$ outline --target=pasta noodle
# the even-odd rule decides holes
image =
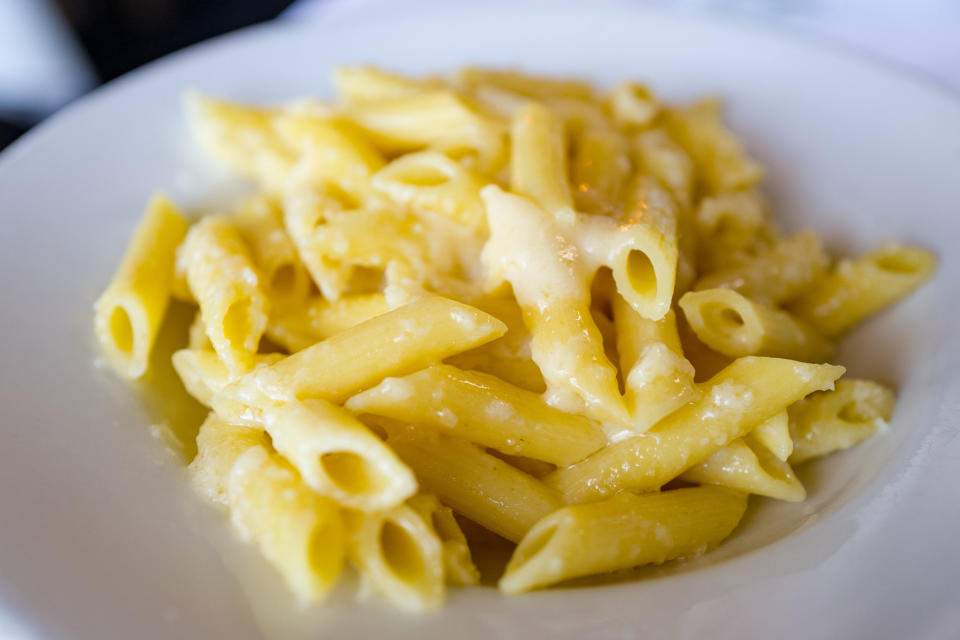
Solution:
[[[164,371],[155,364],[169,353],[184,390],[208,410],[188,472],[195,491],[228,516],[237,535],[257,546],[301,605],[312,605],[329,596],[344,569],[358,573],[363,589],[407,613],[423,613],[442,607],[448,586],[470,586],[491,578],[485,550],[515,544],[498,589],[512,595],[584,577],[700,555],[735,532],[751,495],[796,503],[807,497],[794,466],[854,445],[886,429],[894,411],[894,391],[874,381],[841,378],[845,368],[828,363],[843,333],[923,284],[935,271],[935,256],[922,248],[889,243],[856,258],[834,257],[813,230],[782,234],[759,184],[765,171],[724,123],[717,99],[673,105],[639,82],[624,81],[602,91],[579,79],[536,76],[513,70],[466,68],[453,77],[412,78],[363,65],[334,71],[336,98],[257,107],[191,94],[183,103],[194,141],[213,159],[250,183],[251,194],[191,222],[164,196],[153,197],[110,284],[95,305],[94,330],[105,360],[121,376],[149,383]]]
[[[146,372],[149,356],[170,299],[177,245],[182,241],[187,229],[187,223],[168,199],[158,195],[152,199],[108,288],[95,304],[95,331],[102,351],[113,369],[126,378],[139,378]]]

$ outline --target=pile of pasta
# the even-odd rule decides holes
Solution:
[[[142,376],[171,297],[197,305],[196,319],[173,363],[188,393],[211,409],[197,436],[198,454],[188,467],[197,491],[227,512],[239,535],[255,543],[303,604],[322,601],[349,563],[374,591],[404,611],[427,611],[442,604],[446,584],[471,585],[480,579],[462,525],[487,531],[517,544],[498,586],[510,595],[576,578],[697,555],[717,545],[737,527],[751,494],[794,502],[806,498],[793,466],[853,445],[884,429],[894,407],[894,393],[875,381],[841,378],[845,368],[828,363],[835,341],[860,321],[915,289],[934,272],[934,257],[925,250],[891,243],[859,257],[833,260],[813,232],[782,233],[758,189],[764,171],[725,126],[716,99],[685,106],[664,105],[648,88],[630,81],[604,93],[580,81],[467,68],[451,78],[409,79],[362,66],[335,71],[336,102],[301,101],[267,109],[189,95],[186,118],[199,145],[256,189],[233,208],[190,223],[163,195],[153,198],[114,279],[96,305],[95,330],[109,363],[124,377]]]

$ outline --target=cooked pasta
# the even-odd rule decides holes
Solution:
[[[481,556],[492,543],[516,546],[497,586],[508,595],[589,576],[699,555],[722,543],[741,525],[749,495],[798,503],[808,494],[793,467],[854,445],[889,427],[895,393],[874,381],[842,379],[844,368],[830,363],[838,338],[864,319],[918,288],[935,270],[935,258],[924,249],[890,243],[854,259],[832,257],[813,230],[782,235],[760,183],[765,170],[723,122],[719,100],[669,104],[643,83],[628,81],[602,91],[583,81],[471,67],[452,77],[411,78],[360,65],[334,71],[337,99],[255,107],[192,94],[184,103],[193,138],[212,158],[251,184],[253,193],[191,222],[160,195],[150,203],[110,284],[95,305],[95,332],[106,362],[126,379],[145,375],[170,301],[190,326],[169,322],[181,335],[171,360],[186,392],[208,410],[189,469],[194,490],[228,516],[238,536],[257,546],[301,604],[313,605],[331,593],[344,570],[358,574],[362,588],[407,613],[427,612],[442,606],[448,586],[470,586],[491,578]]]

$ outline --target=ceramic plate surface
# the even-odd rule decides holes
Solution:
[[[360,22],[277,24],[244,31],[169,57],[104,88],[41,126],[0,156],[0,457],[0,632],[39,638],[97,639],[316,637],[475,637],[948,638],[960,633],[960,443],[960,338],[957,331],[960,219],[960,102],[955,96],[855,57],[750,27],[598,6],[565,9],[442,8],[424,15],[385,14]],[[855,374],[895,384],[901,394],[890,431],[860,447],[803,469],[810,496],[801,506],[758,502],[734,538],[703,560],[647,571],[644,580],[505,598],[489,587],[453,591],[445,610],[424,619],[403,618],[376,602],[354,604],[349,584],[324,610],[295,615],[278,581],[251,550],[229,540],[214,516],[189,493],[181,463],[165,450],[142,399],[95,364],[90,307],[110,276],[150,193],[163,188],[184,206],[210,205],[229,185],[191,147],[180,116],[179,95],[187,88],[249,101],[329,94],[328,70],[343,62],[376,64],[411,73],[438,72],[470,63],[579,75],[607,84],[628,76],[645,80],[670,100],[717,92],[728,98],[728,119],[769,171],[768,191],[786,227],[817,229],[834,251],[857,252],[894,237],[933,248],[942,260],[935,280],[904,303],[867,324],[845,342],[837,359]]]

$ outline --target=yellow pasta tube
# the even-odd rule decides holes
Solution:
[[[624,381],[626,406],[630,414],[629,430],[634,433],[643,433],[665,416],[694,399],[698,392],[694,384],[694,369],[684,356],[677,333],[675,313],[671,310],[660,321],[652,321],[641,316],[618,295],[613,298],[613,310],[620,366]]]
[[[192,486],[202,496],[215,504],[228,506],[228,482],[231,469],[239,457],[249,449],[268,442],[262,430],[228,423],[211,412],[201,426],[197,436],[197,455],[188,467]]]
[[[695,289],[699,290],[719,288],[732,289],[751,299],[772,304],[778,304],[792,300],[807,291],[826,270],[829,260],[818,237],[812,232],[802,231],[775,244],[770,250],[734,266],[710,274],[697,281]]]
[[[660,102],[646,86],[633,82],[623,82],[616,86],[608,97],[607,102],[614,120],[621,126],[640,128],[645,128],[651,125],[659,114],[661,107]]]
[[[232,373],[243,372],[249,368],[267,323],[267,300],[261,289],[259,275],[251,261],[247,247],[235,227],[221,217],[204,218],[191,228],[180,250],[178,260],[183,263],[192,294],[199,303],[208,337],[217,353]]]
[[[424,151],[405,155],[391,162],[372,177],[372,186],[395,203],[409,208],[416,213],[434,213],[449,219],[476,233],[484,233],[486,228],[484,209],[479,194],[480,189],[489,181],[480,174],[466,167],[445,155],[434,151]]]
[[[488,287],[493,290],[508,281],[524,314],[524,322],[531,334],[531,352],[546,381],[551,404],[576,412],[582,409],[589,417],[623,423],[627,417],[616,379],[616,370],[605,356],[602,337],[590,315],[589,304],[589,271],[578,250],[565,236],[562,228],[552,215],[526,198],[507,193],[492,185],[482,189],[491,235],[483,250],[482,258],[488,273]]]
[[[678,207],[677,218],[677,233],[678,259],[675,292],[684,293],[695,281],[698,265],[698,240],[693,207],[695,184],[695,177],[693,164],[686,152],[670,138],[664,129],[656,128],[640,133],[633,138],[631,156],[636,172],[654,178],[671,193]]]
[[[252,259],[263,280],[262,289],[269,298],[273,308],[288,308],[307,296],[310,288],[309,276],[298,256],[296,248],[284,229],[282,212],[275,200],[261,196],[254,196],[246,201],[238,210],[231,215],[230,220],[237,228],[250,250]]]
[[[282,188],[296,159],[296,155],[283,141],[274,129],[274,122],[278,114],[276,110],[250,107],[189,93],[184,100],[184,109],[188,125],[195,139],[204,150],[221,163],[244,177],[256,181],[265,189],[276,192]]]
[[[508,594],[520,593],[578,577],[604,573],[652,563],[658,564],[675,558],[699,555],[724,539],[734,530],[745,512],[747,501],[746,494],[717,487],[697,487],[639,496],[626,492],[596,503],[565,507],[539,521],[516,548],[499,585],[501,591]]]
[[[611,125],[601,126],[586,126],[575,138],[575,149],[571,164],[571,179],[574,201],[579,212],[597,214],[615,214],[619,206],[622,192],[631,169],[627,139]]]
[[[512,119],[511,132],[510,185],[513,192],[528,196],[553,215],[565,220],[571,220],[573,215],[573,202],[567,177],[566,142],[563,121],[548,108],[538,103],[528,103]]]
[[[441,504],[435,496],[427,494],[418,494],[407,501],[408,506],[416,511],[430,527],[440,540],[443,548],[444,577],[447,584],[462,586],[479,584],[480,574],[472,560],[471,553],[466,538],[451,509]]]
[[[701,275],[710,274],[718,270],[725,270],[752,259],[769,250],[775,241],[776,231],[769,218],[767,202],[756,190],[723,193],[701,199],[693,217],[697,234],[697,266]]]
[[[416,240],[412,235],[412,220],[380,209],[373,211],[358,208],[358,201],[334,185],[326,185],[320,189],[307,188],[300,184],[289,187],[284,195],[284,224],[305,266],[324,297],[334,301],[349,293],[368,293],[381,288],[385,269],[392,260],[419,260],[421,251]]]
[[[465,441],[421,428],[412,427],[404,429],[390,429],[388,443],[415,472],[422,490],[437,496],[440,501],[471,520],[507,539],[516,542],[541,518],[563,505],[558,495],[535,478]]]
[[[282,346],[292,353],[296,352],[372,318],[387,312],[390,308],[383,293],[345,295],[334,301],[321,297],[314,297],[298,308],[276,314],[270,320],[265,334],[274,342]]]
[[[583,100],[591,100],[594,96],[593,88],[589,83],[573,79],[562,79],[528,74],[519,72],[477,68],[463,68],[456,76],[457,82],[467,87],[490,86],[537,99],[556,98],[575,98]]]
[[[417,93],[423,90],[423,83],[367,66],[357,66],[347,65],[336,67],[332,73],[332,81],[338,96],[348,103],[355,103],[388,99],[406,96]]]
[[[577,503],[600,499],[618,491],[652,491],[708,457],[730,442],[745,435],[755,426],[811,392],[831,388],[845,368],[832,365],[817,365],[776,358],[748,357],[737,360],[701,385],[702,397],[668,415],[647,433],[631,437],[604,448],[579,463],[556,471],[544,479],[544,483],[559,490],[569,502]]]
[[[387,511],[352,515],[350,550],[351,560],[363,577],[376,593],[402,611],[410,613],[423,613],[437,608],[442,605],[444,597],[444,555],[441,541],[425,517],[408,505],[399,505]]]
[[[198,310],[195,315],[188,329],[188,341],[187,348],[193,350],[212,350],[213,346],[206,334],[206,330],[203,321],[202,312]]]
[[[140,378],[146,371],[151,351],[170,300],[177,246],[187,233],[187,224],[172,203],[163,196],[158,195],[153,197],[137,227],[119,266],[106,290],[95,303],[94,329],[101,349],[111,367],[119,374],[127,378]]]
[[[210,407],[215,394],[231,382],[237,379],[238,375],[231,372],[214,351],[206,349],[181,349],[172,354],[172,363],[187,392],[203,405]],[[251,359],[252,368],[269,365],[280,361],[284,356],[278,353],[254,354]]]
[[[793,451],[793,441],[790,434],[788,412],[784,410],[759,424],[750,432],[750,436],[781,460],[787,461]]]
[[[693,204],[695,185],[695,171],[693,163],[688,154],[672,140],[664,128],[655,128],[639,133],[633,137],[631,158],[638,172],[653,177],[668,189],[682,208],[688,210]]]
[[[470,303],[503,321],[509,329],[504,336],[472,350],[448,358],[446,362],[462,369],[475,370],[494,375],[509,383],[530,391],[542,394],[546,389],[545,382],[538,366],[532,359],[530,346],[531,336],[524,324],[523,313],[511,291],[507,291],[505,296],[498,294],[469,299]]]
[[[679,479],[694,483],[718,485],[745,492],[769,497],[790,502],[799,502],[805,499],[806,491],[795,475],[789,464],[776,456],[749,435],[732,442],[682,474]]]
[[[653,180],[639,175],[629,187],[629,194],[624,212],[617,218],[602,216],[581,216],[575,233],[586,262],[592,267],[607,266],[611,268],[618,292],[641,315],[652,320],[660,320],[670,308],[677,276],[678,250],[676,231],[677,209],[672,197]]]
[[[688,152],[695,163],[700,180],[707,193],[714,194],[722,191],[746,189],[758,183],[764,176],[763,168],[746,153],[740,141],[726,129],[722,121],[721,104],[717,99],[701,101],[687,108],[665,110],[664,123],[672,137]]]
[[[269,452],[262,446],[254,446],[241,455],[232,466],[227,484],[231,521],[242,537],[257,544],[265,557],[279,572],[301,604],[314,604],[324,599],[338,579],[344,563],[346,548],[343,518],[335,503],[314,493],[304,485],[294,469],[278,455]]]
[[[472,152],[476,154],[482,171],[496,166],[505,152],[505,127],[500,121],[480,112],[452,91],[441,89],[430,89],[418,93],[359,103],[350,108],[349,117],[368,133],[377,145],[387,153],[408,152],[428,148],[450,153]]]
[[[410,424],[427,425],[501,452],[559,464],[570,464],[585,457],[606,444],[606,437],[598,425],[585,418],[560,411],[548,405],[537,394],[521,389],[487,374],[461,370],[449,365],[436,365],[402,378],[388,378],[375,387],[352,397],[346,405],[351,411],[379,415]]]
[[[370,177],[386,163],[383,156],[363,132],[350,121],[339,118],[319,117],[310,114],[289,113],[276,118],[275,128],[286,144],[300,153],[297,178],[319,187],[331,182],[355,198],[363,200],[371,196]]]
[[[731,289],[710,289],[688,292],[681,297],[678,303],[691,327],[699,339],[716,351],[732,357],[755,355],[789,358],[811,362],[825,362],[832,353],[832,344],[814,328],[787,312],[749,299]]]
[[[328,496],[347,507],[364,511],[386,510],[397,506],[416,492],[417,485],[413,474],[377,436],[345,410],[322,400],[308,400],[300,402],[292,402],[264,414],[264,427],[271,436],[274,448],[295,466],[306,484],[319,494]]]
[[[794,448],[789,460],[791,464],[799,464],[810,459],[848,448],[886,429],[895,405],[895,395],[891,390],[880,384],[869,380],[844,379],[837,382],[836,390],[814,394],[789,408],[790,433],[794,441]]]
[[[258,369],[230,384],[215,396],[213,404],[218,413],[244,423],[256,423],[261,419],[263,409],[274,408],[291,401],[318,397],[339,404],[356,393],[375,385],[388,376],[397,376],[421,369],[454,354],[474,347],[499,337],[506,329],[502,322],[475,308],[440,297],[426,297],[366,321],[283,359],[271,366]]]
[[[832,271],[814,285],[812,289],[790,305],[790,309],[827,335],[836,336],[845,332],[866,318],[912,292],[932,276],[936,266],[936,259],[932,253],[920,248],[895,244],[888,244],[858,258],[841,260]]]

